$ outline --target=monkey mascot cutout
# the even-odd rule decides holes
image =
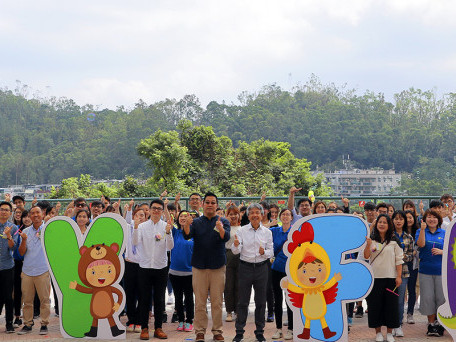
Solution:
[[[118,328],[114,320],[113,315],[119,308],[122,302],[123,296],[122,292],[111,285],[118,279],[121,269],[119,258],[116,253],[119,251],[119,244],[113,243],[109,246],[102,244],[92,245],[91,247],[83,246],[79,249],[81,257],[78,266],[78,272],[80,280],[86,286],[82,286],[75,281],[70,281],[70,289],[74,289],[79,292],[92,295],[90,306],[90,311],[93,321],[90,331],[83,334],[88,337],[96,337],[98,329],[98,320],[103,319],[108,319],[113,338],[126,332]],[[117,302],[114,302],[113,294],[117,295]]]

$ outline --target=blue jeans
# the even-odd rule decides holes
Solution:
[[[406,278],[402,277],[402,281],[401,285],[398,289],[399,299],[399,306],[398,304],[399,310],[399,322],[401,326],[402,324],[404,313],[404,308],[405,294],[409,278],[408,277]]]
[[[408,269],[411,270],[407,286],[409,295],[408,300],[408,305],[407,314],[413,315],[414,311],[414,307],[416,302],[416,285],[418,274],[418,268],[414,270],[413,271],[411,267]]]

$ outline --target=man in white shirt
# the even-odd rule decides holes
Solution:
[[[257,203],[253,203],[247,209],[247,213],[250,223],[240,228],[235,236],[234,242],[231,249],[234,254],[240,254],[239,277],[239,299],[237,308],[236,331],[236,335],[232,342],[241,342],[243,339],[244,329],[247,318],[252,286],[255,293],[255,322],[256,328],[255,333],[257,342],[265,342],[264,334],[266,298],[268,274],[268,269],[267,260],[273,256],[273,245],[272,234],[270,230],[262,225],[261,221],[264,214],[263,207]]]
[[[442,210],[442,217],[443,221],[442,224],[442,228],[445,229],[449,227],[450,223],[456,216],[456,215],[453,211],[454,207],[454,199],[452,195],[450,194],[443,194],[440,199],[444,205],[444,210]]]
[[[150,219],[136,227],[133,232],[133,245],[138,246],[139,258],[139,269],[138,280],[140,284],[140,317],[142,332],[141,330],[140,340],[149,340],[148,328],[149,314],[149,307],[151,300],[152,288],[154,292],[154,308],[155,324],[154,337],[161,339],[166,339],[167,335],[162,331],[163,314],[165,310],[165,293],[168,276],[167,257],[167,250],[171,250],[174,246],[173,237],[171,233],[172,225],[169,221],[168,224],[161,219],[164,208],[164,202],[159,199],[151,201],[150,210],[151,215]]]

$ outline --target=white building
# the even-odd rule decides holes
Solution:
[[[401,174],[397,173],[393,170],[380,170],[373,169],[367,170],[354,169],[350,170],[338,170],[334,172],[324,173],[327,183],[333,190],[335,194],[346,196],[369,196],[376,195],[380,196],[385,195],[389,195],[393,188],[400,186],[401,182]]]

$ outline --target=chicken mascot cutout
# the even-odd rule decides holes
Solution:
[[[341,214],[323,214],[309,216],[299,220],[293,225],[284,248],[287,258],[286,271],[287,277],[282,279],[281,286],[288,293],[287,302],[293,312],[293,341],[348,341],[348,326],[346,308],[346,303],[360,300],[368,295],[372,287],[373,281],[372,270],[362,257],[366,237],[369,233],[369,229],[365,221],[353,215]]]

